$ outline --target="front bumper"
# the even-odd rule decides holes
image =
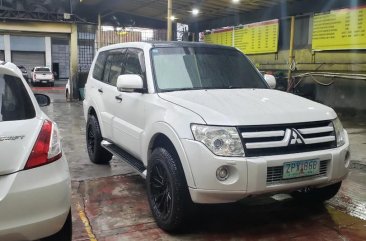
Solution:
[[[60,230],[65,222],[71,207],[71,191],[70,176],[67,162],[64,156],[59,160],[50,164],[32,169],[0,177],[0,240],[14,241],[21,240],[34,240],[52,235]]]
[[[348,138],[346,144],[338,148],[318,151],[281,155],[257,157],[240,157],[234,158],[216,156],[201,143],[183,138],[182,142],[191,168],[191,170],[196,186],[189,189],[193,202],[198,203],[225,203],[237,201],[246,197],[265,194],[290,192],[307,186],[316,187],[326,186],[341,181],[346,177],[348,172],[349,158],[347,160],[347,154],[349,151],[349,145]],[[326,161],[326,171],[324,175],[277,181],[273,182],[267,180],[267,168],[272,167],[280,167],[287,162],[305,160],[313,160]],[[226,166],[229,170],[230,176],[226,181],[219,181],[216,176],[216,170],[222,166]]]

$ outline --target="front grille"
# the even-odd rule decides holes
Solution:
[[[239,127],[245,151],[246,157],[263,156],[296,153],[314,151],[335,148],[336,146],[336,138],[334,128],[331,121],[320,121],[322,122],[301,123],[264,126],[251,126]]]
[[[319,174],[314,175],[310,176],[301,177],[289,179],[283,179],[283,166],[267,167],[267,180],[266,178],[267,185],[271,185],[285,183],[297,181],[303,181],[309,179],[313,179],[316,177],[322,177],[326,176],[327,172],[327,168],[329,161],[330,160],[322,160],[324,161],[320,161],[320,165]]]

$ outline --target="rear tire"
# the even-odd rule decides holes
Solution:
[[[319,188],[307,188],[296,191],[291,194],[293,198],[310,202],[323,202],[328,200],[334,197],[338,192],[341,186],[342,182],[339,182],[325,187]]]
[[[90,160],[94,163],[99,164],[104,164],[109,163],[109,162],[112,158],[113,155],[101,146],[101,143],[103,139],[97,118],[93,115],[91,115],[88,119],[86,127],[86,140],[87,148]]]
[[[72,241],[72,221],[71,210],[70,210],[65,223],[60,231],[53,235],[49,237],[43,239],[40,241]]]
[[[148,200],[153,216],[158,226],[164,230],[170,232],[174,232],[181,231],[191,216],[193,205],[188,189],[183,169],[178,156],[173,148],[157,147],[152,154],[147,169],[147,179],[146,177]]]

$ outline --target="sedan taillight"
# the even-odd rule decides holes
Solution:
[[[37,167],[54,162],[62,157],[61,145],[57,125],[52,122],[48,120],[45,120],[42,127],[31,153],[25,166],[25,169],[29,169]]]

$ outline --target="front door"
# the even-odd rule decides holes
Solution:
[[[141,158],[141,138],[145,122],[144,107],[144,93],[120,92],[115,88],[115,103],[113,125],[113,138],[114,142],[127,151],[138,158]],[[146,88],[144,56],[143,50],[131,48],[127,52],[125,60],[121,69],[121,74],[135,74],[140,75],[144,80],[145,86]],[[112,79],[112,83],[115,87],[119,75],[116,71]]]

